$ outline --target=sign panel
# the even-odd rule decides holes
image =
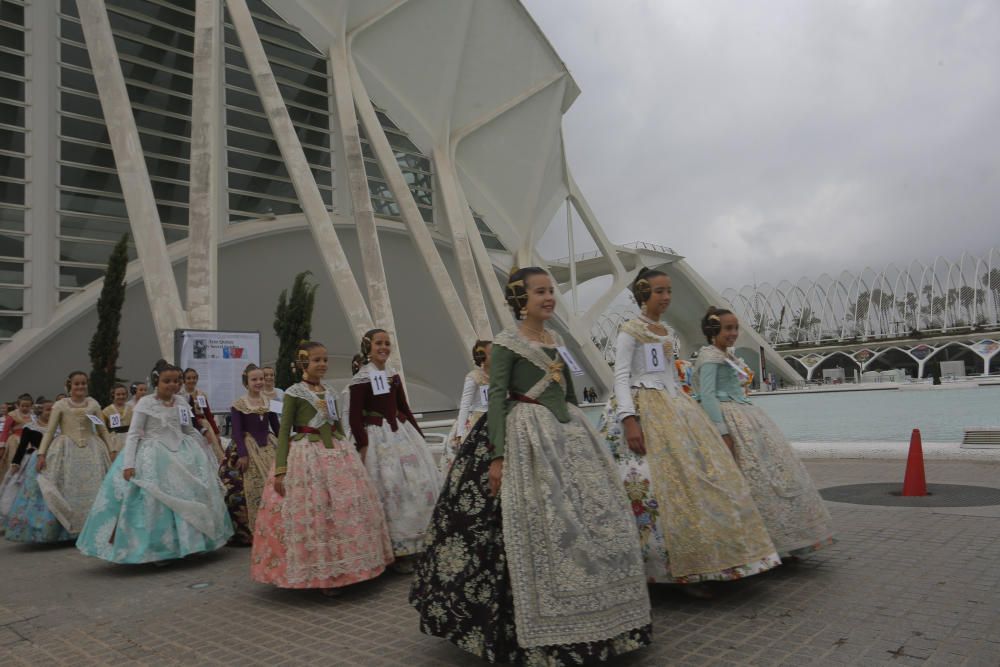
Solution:
[[[207,331],[203,330],[176,330],[175,335],[175,358],[182,369],[193,368],[199,373],[198,389],[205,393],[214,411],[224,414],[238,397],[246,393],[242,383],[242,372],[249,363],[260,364],[260,332]]]

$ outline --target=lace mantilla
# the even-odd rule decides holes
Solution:
[[[247,394],[235,400],[231,407],[244,414],[251,415],[251,414],[266,415],[270,410],[267,400],[261,394],[264,404],[265,405],[257,406],[252,406],[250,402],[250,396]]]
[[[329,414],[326,402],[326,396],[337,396],[336,391],[331,384],[326,381],[321,381],[324,391],[324,397],[320,398],[319,393],[312,390],[302,381],[286,389],[285,394],[305,401],[315,408],[316,412],[306,426],[317,429],[326,423],[333,424],[339,420]]]
[[[358,372],[349,381],[348,386],[352,386],[360,384],[369,384],[371,381],[371,373],[379,370],[373,363],[369,362],[360,368]],[[390,364],[387,364],[384,369],[385,374],[387,378],[391,378],[399,374],[398,370]]]
[[[549,331],[554,341],[554,345],[545,345],[528,340],[521,336],[516,325],[506,329],[497,336],[494,343],[510,350],[541,369],[545,374],[541,380],[525,394],[531,398],[538,398],[552,381],[557,382],[565,391],[566,386],[564,363],[558,353],[554,359],[547,355],[545,349],[554,349],[563,345],[563,340],[557,332]]]
[[[640,343],[662,343],[664,349],[667,354],[666,359],[671,359],[674,351],[673,340],[673,332],[669,326],[665,323],[661,323],[667,331],[667,335],[663,336],[654,333],[648,329],[647,324],[640,319],[636,318],[628,321],[621,325],[621,331],[629,334]]]

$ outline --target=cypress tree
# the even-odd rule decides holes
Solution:
[[[125,234],[114,247],[109,258],[102,289],[97,305],[98,317],[98,324],[89,346],[89,352],[92,368],[89,380],[91,395],[104,405],[110,401],[111,388],[117,380],[116,374],[120,343],[119,338],[122,307],[125,299],[125,275],[128,262],[128,234]]]
[[[290,298],[286,290],[282,291],[276,308],[273,326],[279,342],[275,382],[276,386],[283,389],[292,385],[297,380],[292,370],[296,350],[301,341],[310,339],[311,331],[311,321],[317,285],[309,281],[310,271],[304,271],[295,277]]]

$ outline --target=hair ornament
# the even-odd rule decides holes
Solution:
[[[720,317],[715,314],[711,314],[707,316],[708,321],[709,320],[716,321],[721,321]]]

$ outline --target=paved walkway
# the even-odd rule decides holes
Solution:
[[[618,665],[1000,665],[1000,507],[931,509],[830,504],[841,541],[806,561],[740,582],[718,585],[716,600],[695,602],[667,589],[653,591],[655,644],[614,664]],[[420,635],[415,614],[407,604],[408,578],[392,575],[358,586],[336,600],[312,592],[281,591],[248,580],[248,550],[228,549],[161,568],[115,566],[84,557],[71,547],[26,547],[0,541],[0,664],[30,664],[267,665],[484,665],[443,641]],[[820,487],[900,479],[901,461],[821,461],[808,464]],[[1000,486],[1000,463],[928,461],[929,482]]]

